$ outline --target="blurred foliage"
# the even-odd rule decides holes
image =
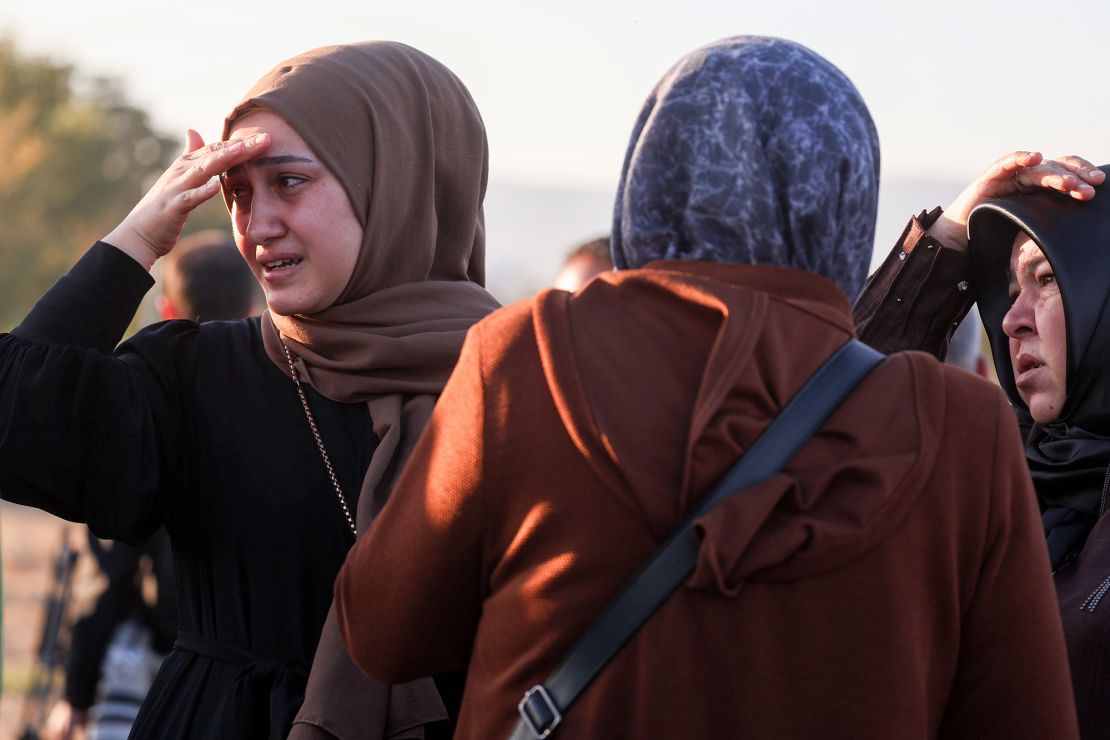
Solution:
[[[37,299],[97,239],[112,230],[180,150],[182,144],[153,130],[146,112],[128,102],[118,78],[82,77],[72,66],[49,59],[21,55],[13,38],[0,38],[0,161],[4,161],[4,176],[0,178],[0,331],[7,331],[23,317]],[[218,197],[191,220],[189,230],[214,226],[227,228],[227,215]]]

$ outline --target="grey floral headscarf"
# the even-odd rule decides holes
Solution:
[[[829,278],[854,301],[864,282],[872,251],[879,182],[879,149],[876,129],[861,96],[846,76],[826,60],[801,45],[781,39],[747,36],[720,40],[686,56],[666,74],[645,103],[632,134],[617,195],[611,246],[618,269],[635,268],[657,259],[688,259],[794,267]]]

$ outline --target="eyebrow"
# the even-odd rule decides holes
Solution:
[[[314,160],[296,155],[286,154],[287,155],[265,156],[258,157],[248,160],[250,164],[261,167],[269,167],[291,163],[298,163],[315,164]],[[235,174],[243,170],[244,164],[234,166],[220,176],[221,178],[227,175]]]
[[[1035,272],[1040,265],[1047,262],[1047,257],[1042,253],[1026,262],[1021,267],[1022,272],[1026,274],[1031,274]],[[1011,269],[1008,273],[1008,279],[1010,284],[1017,282],[1017,277]]]
[[[310,158],[302,157],[295,155],[278,155],[276,156],[264,156],[255,158],[251,161],[256,164],[264,167],[285,164],[294,162],[301,163],[315,163]]]

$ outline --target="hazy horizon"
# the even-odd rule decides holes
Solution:
[[[552,284],[567,252],[581,242],[608,234],[611,226],[616,177],[612,190],[551,185],[541,186],[502,179],[491,180],[486,197],[486,237],[487,287],[502,302],[511,303]],[[947,205],[967,183],[924,178],[888,178],[881,183],[872,269],[884,258],[899,236],[909,217],[925,209]]]

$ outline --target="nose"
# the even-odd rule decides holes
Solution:
[[[257,191],[252,195],[248,210],[240,216],[245,218],[245,224],[242,229],[242,233],[250,243],[257,245],[265,245],[277,238],[284,235],[286,228],[281,217],[280,209],[272,196],[264,191]]]
[[[1013,339],[1023,338],[1037,333],[1035,314],[1032,303],[1032,297],[1024,289],[1019,295],[1003,318],[1002,329],[1007,336]]]

